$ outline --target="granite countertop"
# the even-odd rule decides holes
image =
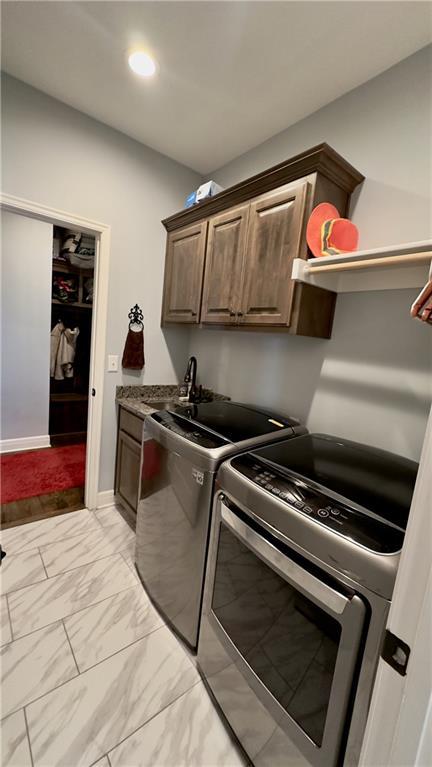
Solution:
[[[178,385],[144,385],[140,386],[118,386],[116,389],[116,403],[130,412],[143,418],[157,410],[151,406],[151,401],[172,400],[173,405],[178,404],[182,405],[187,404],[179,400],[178,395],[179,388]],[[227,400],[230,398],[217,393],[211,392],[213,399],[220,400]],[[204,393],[211,391],[207,389],[204,389]]]

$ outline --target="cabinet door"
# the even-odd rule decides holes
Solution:
[[[267,325],[290,325],[293,288],[291,277],[293,259],[297,256],[299,250],[307,188],[307,182],[297,185],[289,184],[286,188],[259,198],[250,205],[248,236],[246,254],[244,262],[241,310],[239,314],[239,323],[244,324]]]
[[[197,224],[169,233],[167,243],[162,322],[193,323],[199,323],[199,316],[204,268],[207,222],[202,222]]]
[[[246,239],[249,205],[243,205],[227,211],[210,219],[209,223],[201,319],[202,323],[216,323],[231,324],[236,322],[236,316],[239,309],[239,290]]]
[[[116,479],[116,492],[125,503],[136,513],[138,502],[140,471],[141,445],[120,429],[118,437]]]

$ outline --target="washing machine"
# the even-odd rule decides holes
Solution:
[[[136,529],[136,568],[148,595],[166,620],[192,650],[196,649],[199,629],[213,492],[216,473],[222,461],[232,456],[259,446],[296,437],[308,431],[296,419],[279,413],[231,401],[214,402],[180,406],[154,413],[144,420],[140,488]]]
[[[217,480],[198,653],[198,668],[228,724],[255,767],[329,767],[358,764],[375,674],[385,635],[385,629],[418,467],[415,462],[368,446],[325,434],[309,434],[228,459],[221,467]]]

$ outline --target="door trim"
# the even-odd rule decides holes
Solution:
[[[359,764],[362,767],[377,764],[387,767],[396,767],[402,764],[408,764],[420,767],[426,763],[423,758],[428,747],[428,738],[431,715],[430,675],[424,672],[430,661],[430,644],[432,608],[432,567],[430,555],[430,543],[432,528],[430,509],[432,482],[430,468],[432,460],[432,408],[429,415],[401,558],[397,574],[387,625],[390,631],[403,639],[412,648],[406,676],[401,676],[380,657]]]
[[[85,506],[90,509],[97,508],[99,477],[99,462],[102,426],[105,348],[106,344],[106,326],[108,299],[109,269],[111,226],[102,223],[5,193],[0,193],[0,209],[63,227],[76,228],[84,233],[93,235],[96,241],[94,282],[95,286],[92,316],[92,329],[89,386],[88,424],[87,439],[85,492]],[[93,388],[96,392],[96,396],[90,396]]]

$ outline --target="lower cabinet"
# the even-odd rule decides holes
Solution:
[[[138,501],[140,474],[141,443],[119,428],[118,435],[116,465],[115,490],[117,498],[127,510],[132,512],[136,516]]]

